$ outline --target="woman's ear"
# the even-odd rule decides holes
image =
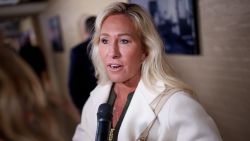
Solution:
[[[143,62],[148,55],[148,52],[144,44],[145,43],[142,43],[144,47],[145,48],[142,48],[143,53],[141,57],[141,61]]]
[[[144,61],[147,55],[145,54],[147,53],[143,53],[141,57],[141,61]]]

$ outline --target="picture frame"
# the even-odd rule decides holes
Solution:
[[[161,37],[163,41],[166,54],[178,54],[193,55],[197,55],[200,53],[198,41],[198,36],[197,13],[197,1],[195,0],[139,0],[129,0],[129,3],[135,3],[140,5],[146,9],[150,14]]]
[[[61,29],[60,20],[59,16],[53,16],[55,17],[51,17],[48,21],[49,31],[49,38],[53,51],[58,52],[62,52],[64,51],[62,37]]]

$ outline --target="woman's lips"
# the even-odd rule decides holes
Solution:
[[[107,66],[109,71],[118,71],[122,69],[122,65],[118,64],[108,64]]]

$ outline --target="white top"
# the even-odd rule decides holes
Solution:
[[[158,116],[158,118],[151,129],[147,141],[222,141],[218,130],[213,120],[206,112],[201,105],[188,94],[182,91],[179,91],[172,95],[167,102],[162,108]],[[153,110],[150,106],[150,104],[157,96],[157,94],[147,89],[143,81],[140,81],[132,99],[126,113],[121,125],[118,136],[118,141],[135,141],[147,126],[155,117]],[[73,141],[95,141],[95,137],[97,124],[97,118],[96,114],[100,104],[107,102],[107,101],[112,84],[111,83],[103,86],[99,85],[92,91],[90,96],[83,109],[81,120],[81,123],[77,127],[74,137],[73,136]],[[163,92],[164,87],[159,88],[159,92]]]

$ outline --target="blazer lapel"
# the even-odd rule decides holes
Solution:
[[[125,140],[123,139],[130,140],[134,140],[138,139],[139,136],[154,119],[156,115],[154,113],[152,107],[150,107],[150,103],[166,88],[163,87],[158,89],[159,93],[154,92],[148,89],[141,80],[138,85],[131,102],[127,110],[127,112],[124,118],[121,126],[119,132],[118,140]]]
[[[105,85],[99,85],[98,88],[97,88],[93,91],[94,95],[92,96],[96,97],[93,99],[97,100],[95,102],[98,106],[103,103],[107,102],[109,95],[112,85],[111,81],[110,83],[109,83]]]
[[[93,125],[92,128],[93,126],[92,132],[94,133],[96,132],[97,124],[97,117],[96,115],[98,111],[98,109],[100,105],[101,104],[106,103],[108,99],[110,90],[112,85],[111,81],[110,83],[109,83],[105,85],[99,85],[91,92],[91,96],[92,98],[90,99],[94,100],[91,108],[91,111],[88,112],[95,112],[93,117],[91,117],[91,121]]]

